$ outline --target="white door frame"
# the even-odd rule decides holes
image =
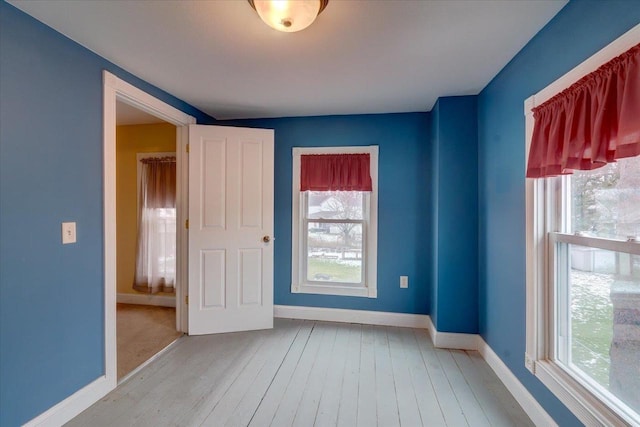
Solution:
[[[120,101],[177,126],[176,138],[177,174],[177,217],[178,231],[177,235],[176,284],[176,330],[187,332],[187,312],[185,304],[187,269],[187,229],[179,224],[184,224],[186,216],[188,188],[188,158],[186,154],[186,147],[188,140],[188,125],[197,123],[195,118],[171,106],[104,70],[103,75],[103,133],[104,224],[104,263],[105,315],[104,322],[105,344],[105,373],[109,389],[115,388],[117,384],[116,355],[116,222],[116,101]]]

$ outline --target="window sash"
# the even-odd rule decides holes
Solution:
[[[600,384],[573,362],[572,349],[572,339],[570,303],[571,299],[569,282],[570,270],[570,245],[575,245],[634,255],[640,255],[640,244],[635,242],[584,236],[555,232],[548,232],[549,248],[546,262],[549,270],[549,286],[552,311],[549,320],[549,358],[567,375],[590,393],[609,407],[624,415],[628,419],[637,420],[637,412]]]
[[[602,387],[585,372],[572,363],[570,316],[570,291],[568,283],[570,273],[569,264],[570,255],[569,244],[635,255],[640,255],[640,243],[608,238],[587,236],[569,233],[571,229],[572,207],[571,175],[547,178],[543,188],[547,195],[547,214],[545,222],[548,230],[560,230],[548,232],[548,247],[546,263],[550,304],[548,351],[550,359],[554,361],[560,369],[590,393],[600,399],[604,404],[633,420],[636,412],[610,392]]]
[[[303,192],[300,197],[301,205],[301,210],[300,229],[299,231],[302,256],[300,265],[301,271],[302,284],[312,284],[318,286],[322,286],[333,287],[338,286],[366,288],[367,278],[367,242],[367,234],[369,214],[369,193],[363,191],[362,204],[362,219],[337,219],[309,218],[308,209],[308,200],[309,192]],[[309,223],[328,224],[334,224],[349,223],[361,225],[362,232],[361,255],[361,278],[360,282],[322,281],[309,279],[308,274],[308,264],[309,260],[308,247],[308,229]]]

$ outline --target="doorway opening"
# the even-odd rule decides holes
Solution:
[[[186,295],[186,231],[183,227],[186,205],[183,199],[187,192],[188,178],[185,152],[189,125],[195,123],[195,119],[104,70],[104,213],[105,285],[105,377],[108,389],[116,388],[117,382],[127,378],[126,372],[133,368],[135,372],[147,364],[155,355],[187,330],[184,295]],[[173,236],[174,254],[162,256],[163,262],[173,257],[173,284],[163,279],[161,287],[154,286],[147,292],[136,282],[137,291],[133,291],[138,235],[138,187],[137,180],[139,159],[138,152],[175,153],[175,213],[173,221]],[[118,182],[118,173],[122,174],[122,166],[128,167],[128,177]],[[118,136],[124,136],[123,151],[118,153]],[[128,196],[128,202],[118,200]],[[149,324],[158,331],[151,332]]]
[[[117,289],[116,332],[117,354],[117,380],[121,381],[181,336],[181,332],[177,330],[175,289],[176,275],[176,126],[121,101],[116,101],[116,253]]]

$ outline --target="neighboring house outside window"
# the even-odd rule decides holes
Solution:
[[[377,294],[377,170],[378,150],[376,146],[355,147],[294,148],[293,152],[292,267],[292,292],[356,296],[375,298]],[[305,166],[301,166],[301,156],[310,155],[367,155],[367,166],[370,178],[370,191],[359,189],[358,184],[349,183],[348,187],[355,189],[344,190],[345,185],[322,185],[323,190],[313,190],[301,191],[301,173]],[[344,176],[338,171],[334,176]],[[339,164],[345,167],[349,162]],[[332,168],[340,166],[328,165]]]

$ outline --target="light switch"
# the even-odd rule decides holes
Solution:
[[[65,244],[76,243],[76,222],[62,222],[62,243]]]

